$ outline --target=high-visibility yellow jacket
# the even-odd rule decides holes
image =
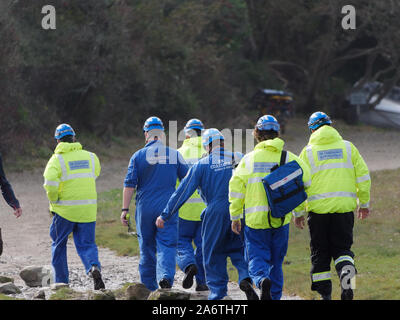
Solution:
[[[201,142],[201,137],[195,137],[184,140],[182,146],[178,150],[181,154],[189,166],[191,166],[201,158],[206,152]],[[193,194],[179,210],[179,217],[186,220],[195,221],[201,221],[200,216],[202,211],[206,207],[198,192],[196,190]]]
[[[99,176],[101,169],[98,157],[93,153],[83,150],[81,143],[69,143],[61,142],[57,146],[44,171],[44,185],[50,204],[50,211],[54,212],[66,219],[73,222],[96,222],[97,208],[96,178]]]
[[[310,166],[311,172],[311,185],[307,192],[308,196],[306,208],[308,212],[321,213],[341,213],[354,211],[357,206],[357,199],[358,197],[360,207],[369,207],[371,180],[368,168],[363,158],[356,147],[350,142],[343,139],[336,129],[330,126],[323,126],[311,134],[308,145],[301,151],[300,158]]]
[[[261,179],[266,176],[274,165],[279,164],[284,143],[279,137],[274,139],[261,142],[256,145],[253,151],[245,155],[234,172],[229,184],[229,196],[231,220],[237,220],[243,218],[244,211],[245,224],[251,228],[256,229],[269,229],[271,226],[268,221],[268,212],[269,210],[267,196]],[[310,171],[308,166],[298,157],[291,152],[287,151],[286,163],[294,160],[298,162],[303,171],[303,181],[306,188],[310,185]],[[270,216],[272,227],[280,227],[282,223],[281,218],[275,218]],[[292,214],[289,212],[285,217],[283,225],[290,223]],[[295,210],[300,211],[304,210],[304,202]]]

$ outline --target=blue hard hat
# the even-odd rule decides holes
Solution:
[[[205,147],[206,146],[212,143],[213,141],[218,140],[224,140],[224,136],[222,134],[219,130],[214,128],[210,128],[210,129],[205,130],[203,134],[202,135],[202,143]]]
[[[274,116],[270,115],[264,115],[257,121],[256,128],[261,131],[273,130],[274,131],[279,132],[280,128],[280,126],[277,120]]]
[[[184,131],[187,132],[187,131],[195,129],[204,130],[204,126],[201,120],[197,119],[190,119],[186,124],[184,128]]]
[[[308,123],[308,128],[311,130],[315,130],[319,128],[321,126],[325,124],[332,124],[332,122],[329,116],[323,112],[319,111],[315,112],[310,116]]]
[[[154,116],[147,119],[144,124],[143,129],[144,132],[147,132],[154,129],[159,129],[163,131],[164,131],[164,127],[162,122],[160,118]]]
[[[54,138],[57,140],[69,135],[74,136],[75,136],[75,133],[72,127],[68,124],[63,123],[65,124],[60,124],[56,129],[55,131]]]

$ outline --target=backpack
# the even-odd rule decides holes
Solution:
[[[304,189],[303,176],[303,171],[299,164],[295,160],[285,163],[286,159],[287,151],[283,150],[281,154],[280,163],[272,168],[270,173],[261,180],[265,189],[269,205],[268,219],[271,227],[270,215],[275,218],[281,218],[282,223],[281,226],[283,225],[286,214],[292,211],[307,199],[307,195]]]

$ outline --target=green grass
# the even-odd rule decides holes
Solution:
[[[108,248],[114,251],[119,255],[124,255],[129,256],[138,255],[139,253],[138,241],[136,236],[128,234],[128,228],[122,225],[120,219],[122,200],[122,189],[114,189],[107,192],[100,193],[98,198],[99,198],[98,212],[96,228],[96,241],[99,246]],[[135,223],[133,215],[134,215],[134,205],[131,205],[130,210],[132,226],[133,231],[136,231]]]
[[[377,300],[400,299],[400,280],[397,275],[400,258],[400,218],[399,214],[400,204],[398,193],[400,182],[397,178],[400,174],[400,170],[385,170],[372,173],[371,208],[370,217],[365,220],[356,219],[354,229],[354,243],[351,250],[355,253],[356,268],[358,272],[356,279],[355,299],[363,300]],[[319,299],[319,295],[310,291],[310,261],[309,236],[308,229],[298,230],[292,223],[290,234],[289,247],[284,268],[285,281],[284,290],[287,294],[296,294],[306,299]],[[333,299],[340,299],[340,290],[338,278],[332,263],[331,269],[333,278]]]

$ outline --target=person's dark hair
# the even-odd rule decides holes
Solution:
[[[255,139],[259,142],[272,139],[279,137],[279,132],[272,130],[260,130],[256,128],[254,130],[254,135]]]
[[[218,141],[219,141],[219,146],[223,148],[224,146],[224,140],[219,140],[215,140],[208,145],[210,152],[214,147],[218,146]]]
[[[73,143],[74,141],[74,136],[71,135],[67,135],[59,139],[62,142]]]
[[[188,134],[191,138],[196,137],[200,137],[202,132],[202,130],[200,129],[191,129],[187,132],[187,136]]]

